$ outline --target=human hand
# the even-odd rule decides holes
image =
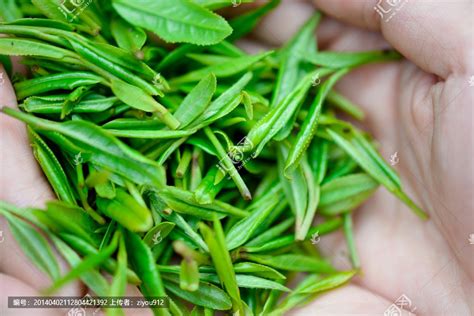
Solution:
[[[393,47],[403,54],[407,60],[392,63],[366,66],[347,75],[336,89],[366,110],[366,118],[362,126],[369,130],[379,142],[382,155],[388,159],[397,151],[399,160],[395,167],[399,172],[407,190],[431,216],[430,221],[420,221],[401,202],[381,188],[356,214],[354,232],[361,261],[362,273],[353,284],[322,296],[313,303],[293,314],[300,315],[382,314],[403,294],[412,301],[407,307],[422,315],[471,315],[474,310],[472,303],[474,270],[473,255],[474,247],[468,241],[469,235],[474,232],[472,151],[474,147],[472,118],[473,70],[472,3],[468,1],[436,2],[413,2],[399,1],[396,13],[387,23],[374,9],[375,1],[325,0],[313,1],[283,1],[282,5],[269,15],[255,32],[256,41],[243,41],[243,46],[251,50],[281,45],[311,16],[316,6],[330,17],[323,19],[317,33],[319,46],[327,50],[362,51]],[[345,242],[342,235],[333,234],[322,238],[320,245],[328,255],[333,256],[335,266],[344,266],[343,250]]]
[[[401,160],[396,166],[413,195],[431,215],[431,221],[421,222],[394,198],[382,189],[358,212],[355,221],[355,234],[364,274],[354,284],[323,296],[308,307],[295,313],[302,315],[314,314],[369,313],[382,314],[402,293],[410,298],[416,313],[435,315],[444,314],[467,315],[472,308],[467,302],[472,293],[472,278],[474,274],[471,249],[467,239],[472,230],[472,108],[472,91],[467,80],[473,74],[471,28],[468,17],[461,19],[463,12],[469,12],[469,5],[459,1],[454,4],[433,5],[408,3],[388,23],[380,21],[371,1],[317,1],[322,10],[354,25],[366,27],[374,31],[364,31],[327,18],[322,24],[318,34],[320,44],[332,50],[366,50],[383,48],[390,44],[411,60],[398,63],[368,66],[347,76],[338,86],[339,91],[363,107],[368,115],[364,126],[371,130],[381,145],[382,154],[387,157],[397,151]],[[35,163],[22,125],[6,117],[0,117],[2,130],[1,199],[20,205],[39,205],[53,197]],[[271,45],[280,45],[312,12],[313,8],[308,2],[292,0],[282,4],[261,26],[255,36]],[[24,281],[28,281],[19,265],[29,265],[25,256],[17,250],[18,260],[9,257],[12,269],[0,267],[1,271]],[[324,236],[321,246],[329,253],[339,253],[343,246],[342,236]],[[0,92],[0,103],[14,105],[15,101],[12,88]],[[336,255],[334,264],[341,264],[340,257]],[[29,284],[47,286],[39,281]],[[383,36],[375,31],[381,28]],[[242,45],[253,45],[245,41]]]

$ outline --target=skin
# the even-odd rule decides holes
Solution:
[[[318,30],[318,42],[321,49],[348,51],[379,49],[393,47],[405,56],[406,60],[394,63],[365,66],[349,74],[335,88],[366,111],[363,127],[379,141],[381,154],[388,160],[397,151],[399,160],[395,167],[400,174],[406,191],[431,215],[429,221],[421,221],[384,189],[380,189],[354,216],[354,233],[363,271],[350,285],[323,295],[307,306],[294,311],[292,315],[380,315],[403,294],[412,301],[403,314],[409,315],[408,309],[419,315],[470,315],[474,313],[473,299],[474,293],[474,246],[469,243],[469,235],[474,233],[473,162],[473,88],[468,82],[474,71],[474,50],[472,30],[473,1],[454,0],[447,2],[426,1],[409,1],[386,23],[373,9],[376,1],[349,0],[313,1],[283,0],[282,5],[269,15],[249,38],[239,42],[242,47],[252,52],[282,45],[317,8],[327,14]],[[0,199],[22,206],[41,206],[53,196],[31,153],[23,124],[0,115],[1,167]],[[0,229],[4,231],[5,242],[1,244],[0,280],[3,296],[35,292],[48,285],[47,279],[29,263],[9,234],[4,219],[0,219]],[[348,268],[344,237],[337,233],[322,237],[319,246],[338,268]],[[15,107],[17,102],[8,78],[0,88],[0,104]],[[74,284],[64,290],[69,295],[82,295],[80,284]],[[64,313],[45,312],[35,309],[35,315],[59,315]],[[22,315],[9,309],[7,315]]]

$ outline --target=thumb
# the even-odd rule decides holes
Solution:
[[[380,31],[387,41],[407,58],[424,70],[445,79],[452,73],[463,74],[472,73],[474,58],[472,48],[471,26],[473,1],[464,0],[451,1],[439,3],[432,1],[384,0],[371,1],[335,0],[328,1],[324,0],[313,0],[318,8],[337,19],[359,27]]]
[[[29,142],[25,126],[23,123],[0,113],[0,199],[9,202],[18,206],[42,206],[42,202],[53,199],[52,193],[44,178],[42,173],[34,158]],[[10,81],[7,76],[4,68],[0,63],[0,106],[17,107],[15,93]]]

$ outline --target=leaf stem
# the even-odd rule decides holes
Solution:
[[[249,200],[252,198],[249,190],[245,183],[236,169],[231,159],[225,151],[212,130],[208,127],[205,127],[204,130],[205,134],[206,134],[218,153],[218,157],[220,158],[220,162],[224,164],[226,171],[233,180],[239,190],[241,194],[245,200]]]
[[[349,212],[347,212],[343,214],[344,232],[347,244],[351,257],[353,268],[357,269],[360,268],[360,262],[358,254],[355,243],[353,231],[352,214]]]

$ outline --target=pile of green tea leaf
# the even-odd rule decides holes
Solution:
[[[59,200],[48,202],[45,209],[19,209],[4,202],[0,202],[0,214],[6,218],[14,235],[32,261],[51,277],[53,284],[45,293],[52,293],[70,281],[80,279],[97,296],[123,296],[126,284],[136,284],[145,297],[170,297],[170,308],[154,308],[155,315],[213,315],[217,310],[242,315],[279,315],[349,281],[358,272],[359,264],[352,233],[352,211],[367,199],[381,184],[423,218],[426,214],[414,204],[402,189],[399,177],[377,152],[371,137],[340,118],[339,112],[362,120],[363,114],[358,107],[333,90],[335,83],[356,66],[397,59],[399,55],[393,51],[343,53],[318,51],[314,34],[320,15],[313,16],[283,48],[250,56],[233,43],[251,31],[261,18],[278,4],[276,0],[228,20],[211,11],[232,5],[232,1],[200,0],[124,0],[71,2],[67,8],[51,0],[10,0],[0,3],[0,14],[5,22],[0,25],[0,55],[11,76],[11,64],[6,56],[21,56],[29,71],[27,77],[17,74],[12,76],[21,111],[3,107],[3,113],[27,123],[34,154]],[[350,271],[337,271],[317,250],[318,237],[339,230],[344,231],[353,267]],[[67,274],[61,275],[48,240],[72,266]],[[123,314],[119,309],[106,309],[110,316]],[[112,282],[104,279],[103,272],[113,275]]]

